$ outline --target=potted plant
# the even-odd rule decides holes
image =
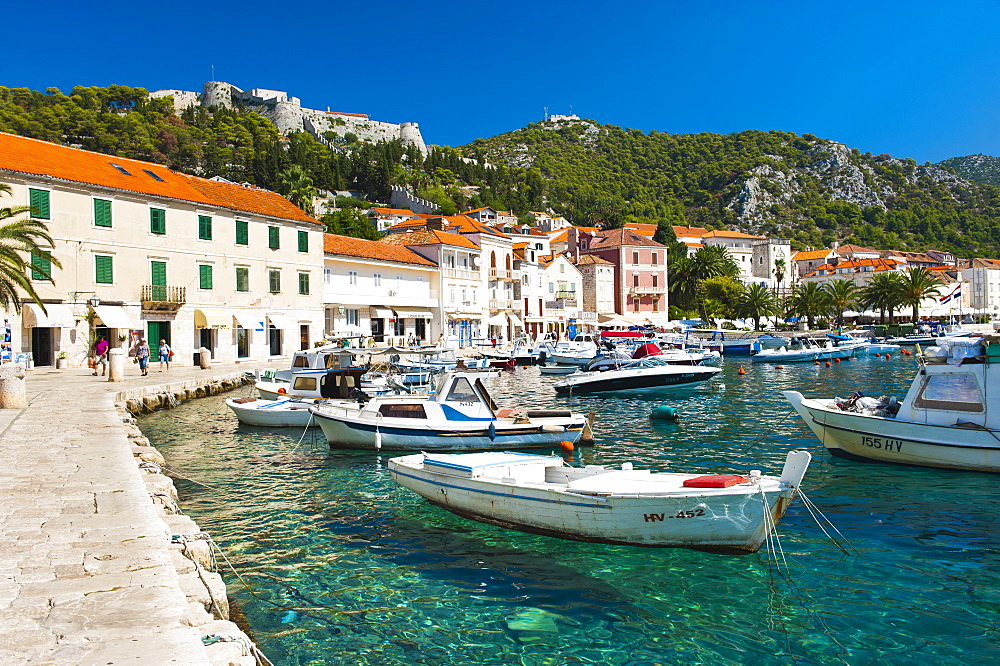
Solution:
[[[63,369],[67,368],[68,364],[68,356],[65,351],[61,351],[58,353],[56,365],[57,369]]]

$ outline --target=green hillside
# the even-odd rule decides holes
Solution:
[[[975,183],[1000,186],[1000,158],[981,154],[962,157],[955,157],[939,162],[938,166],[950,169],[960,176]]]

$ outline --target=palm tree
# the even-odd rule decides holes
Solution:
[[[744,317],[748,317],[754,320],[754,330],[760,330],[760,320],[765,317],[777,314],[780,310],[778,298],[774,292],[762,284],[755,283],[746,288],[739,301],[739,312]]]
[[[709,318],[701,294],[697,287],[703,280],[715,277],[738,277],[741,270],[723,246],[707,246],[699,249],[691,259],[692,263],[693,276],[696,282],[695,289],[695,300],[698,307],[700,317],[706,322]]]
[[[54,244],[44,222],[32,219],[14,219],[32,210],[27,206],[0,207],[0,308],[13,308],[16,313],[21,311],[21,290],[45,311],[45,307],[35,290],[28,273],[29,268],[50,282],[53,282],[51,275],[42,264],[48,263],[61,268],[59,261],[49,253]],[[0,182],[0,194],[11,194],[11,186]],[[29,258],[33,255],[47,261],[40,262],[34,266]]]
[[[840,280],[833,280],[825,285],[824,289],[827,293],[829,301],[829,311],[836,316],[838,326],[842,326],[843,322],[843,313],[847,310],[852,308],[856,304],[859,288],[851,280]]]
[[[902,304],[902,289],[899,272],[883,272],[874,275],[867,285],[861,289],[859,303],[863,309],[877,309],[880,316],[880,324],[885,324],[887,312],[891,318],[892,312]]]
[[[942,285],[942,280],[923,267],[911,267],[899,274],[900,286],[900,304],[912,306],[912,320],[915,324],[918,320],[918,309],[921,301],[927,298],[939,296]]]
[[[787,310],[788,314],[807,318],[807,324],[810,329],[815,328],[815,318],[826,314],[829,310],[829,301],[828,294],[818,282],[812,281],[805,281],[798,284],[787,301]]]
[[[774,260],[774,275],[776,279],[776,289],[781,289],[781,284],[784,278],[786,270],[786,260],[783,258],[779,258]]]
[[[304,168],[298,165],[294,165],[286,169],[280,176],[278,191],[287,196],[290,201],[309,215],[313,215],[313,199],[317,193],[313,185],[313,181]]]

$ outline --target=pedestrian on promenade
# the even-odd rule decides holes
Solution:
[[[168,372],[173,353],[166,341],[161,338],[159,345],[159,357],[160,367],[159,372],[163,372],[165,365]]]
[[[141,376],[147,376],[148,372],[148,365],[150,354],[150,348],[145,338],[141,338],[136,348],[136,356],[141,372]]]
[[[109,346],[108,342],[104,337],[100,337],[94,347],[95,361],[93,376],[98,376],[97,368],[100,367],[100,375],[103,376],[107,368],[107,354]]]

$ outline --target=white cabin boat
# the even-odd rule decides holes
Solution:
[[[818,348],[810,347],[795,349],[789,349],[785,347],[781,347],[776,349],[764,349],[751,356],[752,363],[781,363],[810,362],[818,359],[820,352]]]
[[[287,398],[279,400],[264,400],[256,398],[230,398],[225,401],[227,406],[231,409],[241,423],[248,425],[271,427],[302,427],[318,425],[311,416],[309,409],[317,403],[316,399]]]
[[[565,410],[536,410],[518,411],[498,408],[482,383],[480,373],[453,372],[442,375],[434,395],[422,396],[383,396],[351,403],[328,403],[315,406],[311,411],[332,447],[375,450],[496,450],[558,446],[561,441],[577,442],[581,436],[587,417]]]
[[[872,398],[858,395],[846,401],[832,398],[806,399],[797,391],[783,391],[785,396],[832,455],[847,459],[1000,473],[1000,346],[994,344],[985,349],[979,340],[968,338],[953,338],[928,349],[918,357],[920,368],[903,400],[898,402],[894,397]]]
[[[393,480],[431,502],[461,516],[515,530],[581,541],[656,547],[675,547],[722,553],[751,553],[758,550],[792,501],[812,457],[806,450],[789,452],[780,477],[764,476],[752,469],[747,476],[662,473],[634,469],[629,462],[616,469],[595,465],[579,468],[565,466],[560,457],[504,452],[452,455],[422,453],[390,459],[388,467]]]

